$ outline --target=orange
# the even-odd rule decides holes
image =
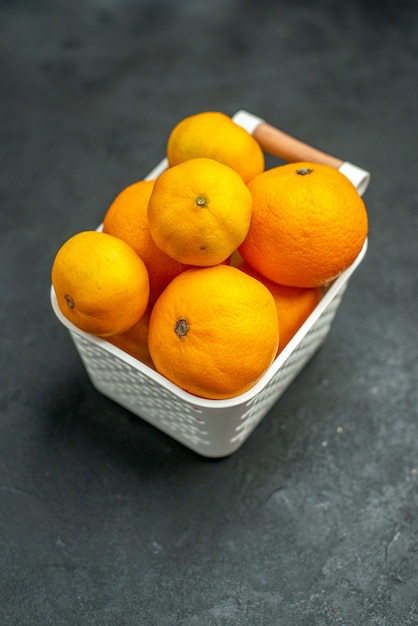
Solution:
[[[152,237],[159,248],[178,262],[192,265],[205,266],[223,263],[246,237],[250,225],[252,206],[252,198],[247,186],[237,172],[229,167],[211,159],[199,158],[190,160],[166,169],[156,180],[148,205],[148,223]]]
[[[152,238],[159,248],[180,263],[198,266],[214,265],[224,262],[247,235],[251,219],[252,205],[252,198],[247,186],[237,172],[228,166],[211,159],[196,157],[167,169],[157,178],[148,204],[148,222]]]
[[[212,267],[194,268],[186,271],[174,278],[156,302],[151,315],[148,340],[151,357],[158,372],[189,393],[210,399],[223,399],[236,396],[251,388],[274,361],[278,344],[278,326],[276,306],[272,295],[262,283],[234,267],[222,265]]]
[[[94,231],[83,231],[69,238],[58,251],[53,262],[51,277],[59,308],[63,315],[76,326],[87,333],[105,336],[124,332],[137,323],[146,310],[149,297],[149,282],[148,273],[144,263],[131,247],[122,240],[105,233]]]
[[[264,170],[265,164],[264,153],[256,140],[250,133],[234,122],[232,118],[220,112],[208,111],[186,117],[175,126],[169,135],[166,151],[169,165],[173,166],[192,158],[202,157],[214,159],[236,170],[246,183]]]
[[[244,263],[237,266],[241,270],[259,280],[266,286],[273,295],[277,308],[279,327],[279,343],[278,354],[282,351],[315,308],[321,299],[321,289],[318,287],[304,288],[281,285],[270,280],[264,277]]]
[[[354,185],[339,171],[328,166],[302,162],[278,166],[264,172],[252,179],[248,185],[253,198],[253,212],[249,232],[239,251],[246,262],[264,276],[280,284],[302,287],[318,286],[333,280],[353,262],[359,253],[367,236],[368,224],[366,208]]]
[[[105,215],[103,222],[103,231],[114,236],[118,237],[128,243],[137,253],[144,262],[149,273],[150,289],[149,302],[153,303],[166,286],[175,276],[189,267],[173,259],[156,246],[151,236],[148,224],[147,212],[148,202],[154,187],[155,180],[141,180],[130,185],[123,189],[112,202]]]
[[[125,332],[107,338],[107,341],[119,348],[131,356],[142,362],[152,369],[155,369],[152,362],[148,347],[148,334],[149,322],[152,309],[152,305],[149,305],[144,314],[136,324]]]

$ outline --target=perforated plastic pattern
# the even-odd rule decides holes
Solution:
[[[279,367],[272,367],[262,380],[249,392],[238,397],[223,401],[212,401],[195,397],[177,388],[141,363],[136,361],[107,342],[70,328],[70,333],[93,384],[98,390],[121,405],[203,456],[218,457],[230,454],[239,448],[303,368],[325,339],[340,303],[346,285],[343,284],[324,310],[316,319],[305,332],[301,328],[300,337],[295,346],[282,361]]]

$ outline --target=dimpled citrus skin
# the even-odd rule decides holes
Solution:
[[[178,262],[163,252],[154,242],[151,236],[148,223],[147,212],[148,203],[154,186],[155,180],[141,180],[130,185],[122,190],[114,200],[106,212],[103,222],[103,232],[116,236],[128,243],[137,253],[146,265],[149,274],[150,288],[149,302],[153,303],[166,286],[176,275],[189,268],[189,266]]]
[[[279,337],[276,305],[270,291],[258,281],[235,268],[223,264],[212,267],[191,269],[177,276],[165,290],[155,304],[151,316],[149,330],[149,350],[157,371],[177,385],[192,394],[209,399],[224,399],[237,396],[252,387],[272,363],[276,355]]]
[[[334,279],[346,269],[357,257],[367,236],[368,222],[365,205],[354,186],[341,172],[328,166],[303,162],[283,165],[267,170],[250,181],[248,185],[253,198],[253,212],[248,235],[238,250],[246,262],[264,276],[280,284],[302,287],[320,286]]]
[[[256,278],[264,284],[272,294],[276,304],[278,316],[280,340],[278,350],[278,354],[282,351],[315,308],[321,299],[322,295],[320,287],[312,287],[304,288],[282,285],[273,282],[261,275],[244,262],[237,266],[242,271]]]
[[[51,277],[59,308],[63,315],[76,326],[83,331],[97,335],[106,336],[124,332],[137,323],[144,313],[148,304],[149,296],[149,282],[148,273],[144,263],[131,247],[122,240],[105,233],[94,231],[83,231],[69,238],[57,252],[52,266]]]
[[[264,153],[255,138],[247,131],[235,123],[232,118],[220,112],[212,111],[207,111],[186,117],[177,124],[170,133],[166,150],[168,161],[171,167],[191,158],[204,157],[216,160],[236,170],[246,183],[264,170],[265,164]]]
[[[162,172],[156,181],[148,203],[148,222],[152,238],[158,247],[178,262],[196,266],[205,266],[214,265],[224,262],[244,239],[248,232],[252,209],[252,196],[247,186],[237,172],[229,167],[212,159],[196,158],[181,163]]]

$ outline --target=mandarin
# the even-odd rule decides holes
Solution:
[[[305,288],[282,285],[273,282],[263,276],[244,262],[236,266],[242,271],[257,279],[265,285],[272,294],[277,308],[279,327],[279,341],[278,354],[282,351],[315,308],[321,299],[322,295],[320,287],[309,287]]]
[[[185,117],[174,127],[169,136],[166,150],[167,158],[170,166],[176,165],[189,159],[200,157],[210,158],[220,162],[236,170],[246,183],[264,170],[265,164],[264,154],[259,144],[249,132],[234,122],[232,118],[223,113],[215,111],[207,111]]]
[[[148,222],[151,235],[158,247],[178,262],[196,266],[207,266],[223,263],[246,237],[250,224],[252,208],[252,196],[247,186],[237,172],[228,166],[209,158],[195,158],[166,169],[157,178],[148,203]]]
[[[144,263],[132,248],[125,242],[108,234],[96,231],[82,231],[71,237],[61,246],[56,255],[52,265],[51,278],[61,313],[78,328],[88,333],[103,336],[107,336],[124,332],[137,323],[147,308],[149,297],[149,282],[148,273]]]
[[[137,253],[146,265],[148,271],[150,284],[150,295],[149,300],[152,304],[171,280],[190,266],[178,262],[157,247],[150,233],[147,215],[148,202],[154,187],[155,180],[141,180],[124,188],[113,201],[105,214],[103,222],[103,232],[116,236],[128,243]]]
[[[150,320],[148,340],[151,357],[158,372],[177,385],[192,394],[210,399],[224,399],[239,395],[252,387],[272,363],[276,355],[279,337],[276,306],[272,294],[261,282],[233,267],[224,265],[190,269],[177,276],[167,287],[154,305]]]
[[[248,186],[253,198],[253,211],[248,235],[238,250],[246,262],[264,276],[280,284],[302,287],[320,286],[334,279],[352,263],[360,252],[368,233],[368,222],[366,208],[354,185],[340,172],[330,166],[301,162],[277,166],[260,174],[249,182]]]

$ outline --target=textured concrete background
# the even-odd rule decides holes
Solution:
[[[235,626],[314,626],[331,625],[416,626],[418,622],[418,418],[417,263],[418,13],[416,2],[339,1],[152,0],[3,0],[0,4],[0,213],[1,337],[0,402],[0,623],[5,626]],[[372,183],[365,196],[370,218],[369,252],[354,276],[325,345],[239,451],[225,460],[205,460],[100,395],[92,387],[66,330],[56,321],[49,304],[50,267],[58,247],[73,233],[96,226],[119,189],[144,176],[163,156],[167,135],[177,120],[208,108],[231,114],[243,107],[304,140],[372,171]]]

